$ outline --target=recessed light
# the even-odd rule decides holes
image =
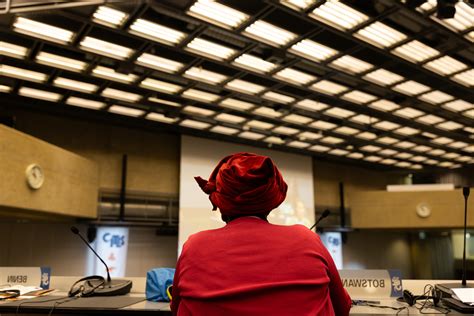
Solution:
[[[298,136],[300,140],[307,140],[307,139],[311,140],[315,140],[320,138],[323,136],[320,134],[307,131],[304,132],[301,132]]]
[[[179,85],[173,84],[159,80],[154,79],[150,78],[145,78],[140,84],[141,87],[146,88],[151,90],[165,93],[169,94],[173,94],[176,93],[182,89],[183,87]]]
[[[437,90],[435,90],[424,94],[419,97],[418,98],[424,101],[428,102],[432,104],[438,104],[453,100],[454,98],[453,96]]]
[[[255,107],[255,104],[243,101],[236,99],[231,98],[227,98],[223,100],[218,104],[220,105],[227,108],[236,109],[241,111],[245,111],[250,110],[250,109]]]
[[[206,70],[200,67],[192,67],[185,72],[183,76],[187,78],[212,84],[217,84],[227,79],[228,77],[219,73],[214,72],[212,71]]]
[[[362,78],[369,81],[370,81],[383,86],[387,86],[392,85],[401,81],[405,79],[404,77],[389,71],[382,68],[381,68],[367,74]]]
[[[354,34],[354,36],[363,40],[371,44],[380,48],[384,48],[389,47],[406,39],[407,37],[406,35],[392,28],[387,25],[377,21],[361,29]]]
[[[474,85],[474,80],[472,79],[474,76],[474,69],[470,69],[470,70],[462,72],[451,77],[451,79],[468,87],[470,87]]]
[[[290,52],[313,61],[319,62],[327,59],[337,54],[338,51],[326,46],[316,42],[308,39],[305,39],[293,45],[289,50]]]
[[[280,103],[287,104],[295,101],[295,98],[279,93],[277,93],[272,91],[268,91],[262,95],[263,98],[268,100]]]
[[[431,159],[429,159],[424,162],[425,164],[434,165],[439,163],[439,161]]]
[[[446,76],[458,72],[467,68],[467,65],[449,56],[444,56],[437,59],[430,61],[422,66],[426,68],[441,75]]]
[[[176,30],[165,26],[142,19],[137,19],[130,27],[129,33],[155,41],[169,45],[175,45],[181,41],[187,35],[184,33]]]
[[[68,30],[47,24],[35,21],[27,18],[21,17],[17,17],[13,25],[14,31],[35,37],[47,40],[58,43],[65,44],[71,42],[73,37],[74,33]]]
[[[381,148],[382,147],[371,145],[366,145],[362,147],[359,149],[365,151],[370,152],[375,152],[380,150]]]
[[[373,133],[369,132],[364,132],[357,134],[356,137],[369,140],[373,140],[373,139],[377,138],[377,135]]]
[[[200,101],[209,102],[213,102],[219,99],[220,95],[215,94],[196,89],[187,89],[189,90],[185,90],[182,94],[183,97]]]
[[[415,156],[408,159],[415,162],[422,162],[428,159],[427,157],[423,156]]]
[[[327,104],[315,101],[308,99],[304,99],[302,100],[297,102],[294,106],[298,108],[301,108],[305,110],[314,111],[320,111],[329,107]]]
[[[101,66],[98,66],[92,70],[92,75],[98,77],[127,84],[136,81],[139,77],[133,74],[125,74],[117,72],[114,69]]]
[[[364,155],[360,153],[356,152],[354,152],[349,154],[345,157],[348,157],[354,159],[360,159],[364,157]]]
[[[72,71],[77,72],[83,71],[88,64],[82,61],[53,54],[47,53],[41,50],[36,57],[36,61],[41,64],[55,67]],[[0,45],[1,47],[1,42]]]
[[[339,138],[331,136],[327,136],[320,139],[323,142],[333,144],[338,144],[344,142],[344,139]]]
[[[145,112],[143,110],[132,108],[117,105],[113,105],[107,110],[112,113],[130,116],[137,117],[143,115]]]
[[[401,141],[401,142],[394,144],[394,146],[405,149],[407,149],[415,146],[416,144],[413,143],[408,141]]]
[[[274,69],[277,65],[278,64],[275,64],[249,54],[242,54],[233,61],[233,64],[249,70],[261,73],[266,73]]]
[[[169,73],[174,73],[178,71],[184,66],[184,64],[173,60],[161,57],[146,53],[145,53],[138,57],[136,63],[139,65],[151,68],[157,70]]]
[[[448,144],[448,146],[454,148],[459,149],[465,147],[469,146],[468,145],[467,143],[459,141],[458,141]]]
[[[436,125],[437,128],[445,129],[446,130],[454,130],[459,129],[463,127],[463,125],[452,121],[446,121],[442,123]]]
[[[275,78],[285,81],[291,82],[298,85],[305,85],[312,81],[316,80],[316,77],[301,71],[295,69],[289,68],[285,68],[274,75]]]
[[[145,118],[149,120],[151,120],[169,124],[175,123],[178,119],[179,118],[173,118],[165,116],[164,114],[151,112],[152,113],[148,113]]]
[[[445,137],[438,137],[440,138],[436,138],[432,140],[430,140],[434,143],[442,145],[445,145],[449,143],[453,142],[453,139]]]
[[[200,38],[195,38],[186,46],[185,50],[214,59],[221,60],[226,60],[237,53],[237,51],[233,49],[210,41]]]
[[[247,131],[245,131],[241,133],[237,136],[244,138],[255,140],[257,140],[261,139],[265,137],[265,135],[258,133]]]
[[[285,126],[276,126],[272,131],[276,133],[288,135],[292,135],[297,133],[301,131],[297,129]]]
[[[459,112],[467,110],[473,108],[474,106],[470,103],[466,101],[458,99],[444,104],[441,106],[444,108],[446,108],[452,111]],[[474,79],[474,75],[473,73],[473,77]]]
[[[226,84],[225,87],[229,89],[248,94],[257,94],[264,90],[266,87],[247,81],[246,81],[239,79],[234,79]]]
[[[361,131],[360,130],[353,128],[345,126],[344,126],[334,129],[334,133],[335,132],[346,135],[352,135],[356,134]]]
[[[218,125],[216,125],[209,130],[212,132],[228,135],[233,135],[239,132],[239,129],[232,128]]]
[[[134,50],[120,45],[115,44],[95,38],[87,36],[80,42],[80,47],[84,50],[103,55],[109,57],[124,60],[130,57],[134,52]]]
[[[324,3],[311,12],[309,16],[331,26],[341,30],[348,30],[352,29],[358,25],[368,20],[369,18],[368,16],[356,10],[349,6],[344,4],[338,0],[329,0]]]
[[[212,110],[207,109],[195,106],[185,106],[182,110],[184,113],[202,116],[210,116],[215,114],[216,112]]]
[[[386,136],[385,137],[381,137],[376,139],[377,142],[390,145],[391,144],[395,143],[399,141],[398,139]]]
[[[149,97],[148,100],[155,103],[164,104],[170,106],[176,107],[180,107],[182,105],[179,103],[175,102],[158,98],[154,97]]]
[[[271,108],[267,107],[259,107],[252,112],[259,115],[260,115],[269,117],[274,118],[282,116],[283,114]]]
[[[474,152],[474,145],[473,145],[463,148],[463,152],[464,151],[471,153]]]
[[[377,153],[382,155],[389,156],[394,155],[398,153],[398,151],[390,149],[385,149],[381,150]]]
[[[23,96],[28,97],[44,100],[53,102],[57,102],[62,96],[62,95],[48,91],[40,90],[27,87],[21,87],[18,92],[18,94]]]
[[[446,162],[442,162],[438,164],[438,166],[443,167],[450,167],[454,165],[452,162],[450,162],[444,161]]]
[[[334,149],[330,151],[327,153],[339,156],[341,156],[345,155],[349,153],[349,151],[341,149]]]
[[[329,110],[324,111],[324,114],[340,118],[346,118],[355,114],[355,112],[341,108],[335,107],[331,108],[327,109]]]
[[[309,148],[309,149],[313,151],[321,152],[325,152],[329,150],[331,148],[326,146],[320,145],[315,145]]]
[[[326,130],[331,129],[336,127],[338,125],[328,122],[319,120],[310,124],[311,127],[323,130]]]
[[[434,149],[430,151],[429,150],[428,154],[436,156],[439,156],[445,153],[446,153],[446,151],[441,149]]]
[[[399,162],[394,165],[400,167],[405,168],[410,166],[413,164],[403,161]]]
[[[182,126],[196,129],[200,129],[202,130],[207,128],[212,125],[211,124],[199,121],[188,119],[186,119],[178,123]]]
[[[266,138],[262,141],[264,141],[268,143],[274,144],[278,144],[280,145],[285,143],[285,141],[279,137],[274,136],[270,136]]]
[[[24,69],[2,64],[0,64],[0,75],[1,75],[18,79],[36,82],[40,83],[45,81],[47,77],[47,75],[43,73],[38,72]]]
[[[377,162],[383,159],[382,157],[371,155],[372,156],[368,156],[363,159],[370,162]]]
[[[83,82],[66,78],[62,77],[58,77],[53,81],[53,85],[62,88],[87,93],[91,93],[95,92],[98,88],[98,86],[93,84]]]
[[[8,93],[12,90],[11,87],[4,85],[0,85],[0,92],[4,93]]]
[[[294,140],[296,141],[292,141],[286,144],[289,146],[297,148],[305,148],[311,145],[310,143],[298,141]]]
[[[390,165],[395,164],[397,161],[398,160],[390,159],[384,159],[379,162],[383,164]]]
[[[463,115],[467,117],[474,118],[474,108],[473,110],[469,110],[462,113]]]
[[[418,117],[425,114],[425,112],[409,107],[404,107],[406,108],[402,108],[394,112],[394,114],[402,117],[409,118],[409,119]]]
[[[425,124],[430,125],[439,123],[445,121],[442,118],[434,115],[429,114],[429,115],[422,116],[417,118],[416,120]]]
[[[248,20],[249,16],[244,13],[214,1],[202,0],[197,0],[191,7],[187,12],[187,14],[206,21],[228,29],[232,29],[237,28],[241,24],[247,20]]]
[[[11,56],[9,57],[20,58],[25,58],[28,51],[29,50],[25,47],[17,45],[2,41],[0,41],[0,55]]]
[[[377,109],[377,110],[385,112],[389,112],[399,108],[401,107],[395,103],[394,102],[383,99],[381,99],[371,103],[368,105],[369,107]]]
[[[348,90],[348,87],[326,80],[322,80],[310,86],[310,88],[313,90],[326,94],[332,95],[336,95]]]
[[[410,80],[405,82],[404,82],[393,87],[393,90],[406,94],[411,96],[420,94],[425,92],[431,89],[431,88],[415,81]]]
[[[296,38],[297,36],[296,34],[284,29],[264,21],[258,20],[246,28],[242,34],[246,35],[250,37],[261,41],[268,44],[275,46],[283,46]]]
[[[425,152],[431,150],[432,150],[432,148],[428,146],[422,145],[417,145],[417,146],[412,148],[411,150],[421,152]]]
[[[141,95],[116,89],[111,88],[107,87],[109,88],[105,88],[102,92],[101,95],[105,97],[124,101],[131,102],[135,102],[139,101],[142,97]]]
[[[410,136],[416,134],[420,132],[420,130],[405,126],[398,129],[394,130],[395,133],[407,136]]]
[[[98,110],[103,108],[106,104],[103,102],[76,97],[71,96],[67,99],[65,103],[71,105],[75,106],[80,107]]]
[[[230,123],[239,124],[245,121],[247,119],[244,117],[238,116],[226,113],[221,113],[214,117],[216,120]]]
[[[401,153],[399,153],[394,156],[395,157],[401,159],[407,159],[413,156],[412,154],[403,152]]]
[[[440,54],[439,51],[436,50],[416,40],[414,40],[402,45],[397,47],[393,50],[391,52],[396,55],[401,57],[411,62],[416,63],[421,62],[428,59],[436,56]]]
[[[441,157],[448,159],[452,159],[460,157],[460,154],[456,153],[447,153],[445,154]]]
[[[94,12],[92,20],[95,22],[111,27],[116,28],[121,26],[125,21],[128,15],[124,12],[112,8],[107,6],[101,6]]]
[[[380,129],[385,130],[392,130],[397,128],[401,126],[399,124],[388,121],[381,121],[376,123],[373,126]]]
[[[287,6],[296,10],[304,10],[306,9],[316,1],[314,0],[280,0],[280,4],[281,3]]]
[[[270,129],[274,127],[274,124],[257,120],[252,120],[248,122],[247,121],[246,126],[248,126],[254,128],[265,130],[266,130]]]
[[[371,102],[377,99],[377,97],[373,95],[357,90],[354,90],[352,91],[347,93],[342,96],[342,100],[343,99],[360,104],[364,104],[370,102]]]
[[[296,114],[289,114],[282,118],[282,120],[292,123],[299,124],[304,124],[304,125],[308,124],[313,121],[313,119],[308,117]]]
[[[335,60],[328,65],[332,67],[352,74],[357,74],[366,71],[370,70],[374,66],[371,64],[354,57],[347,55],[345,55]]]
[[[377,118],[370,116],[362,114],[360,114],[349,118],[349,120],[353,121],[360,124],[369,125],[379,121]]]

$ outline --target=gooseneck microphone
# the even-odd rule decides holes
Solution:
[[[470,187],[463,187],[463,194],[465,203],[464,212],[464,236],[463,255],[463,259],[462,264],[463,262],[462,275],[462,286],[466,286],[467,285],[466,264],[466,245],[467,225],[467,211],[468,199],[470,192]]]
[[[80,233],[78,228],[72,225],[71,229],[72,233],[79,236],[82,240],[104,265],[106,267],[107,275],[107,281],[106,286],[95,288],[92,294],[91,292],[88,296],[110,296],[123,295],[129,293],[132,287],[132,281],[128,280],[120,280],[114,279],[112,282],[110,275],[108,266],[105,262],[89,244]]]
[[[323,219],[327,217],[329,214],[330,216],[330,210],[326,209],[317,220],[315,223],[310,229],[311,230]]]
[[[108,266],[107,265],[105,262],[97,253],[89,244],[80,233],[79,229],[77,227],[73,226],[72,225],[71,230],[72,232],[80,237],[87,246],[96,256],[104,265],[106,267],[107,277],[107,284],[109,284],[111,283],[111,279]]]

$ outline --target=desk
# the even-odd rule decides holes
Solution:
[[[135,285],[132,289],[132,293],[122,297],[136,298],[141,301],[118,308],[111,308],[79,307],[69,308],[59,305],[54,309],[53,315],[141,315],[170,316],[171,312],[169,307],[169,303],[149,302],[145,300],[143,289],[145,284],[144,278],[131,278]],[[399,315],[414,315],[421,314],[419,310],[414,307],[410,307],[405,303],[398,302],[393,298],[365,298],[353,297],[353,299],[363,299],[380,301],[380,305],[396,307],[408,307],[399,313]],[[397,311],[390,309],[385,309],[367,306],[353,306],[349,315],[394,315]],[[423,289],[426,284],[432,284],[439,283],[442,281],[426,280],[407,280],[403,282],[404,288],[408,289],[417,294],[422,293]],[[21,315],[36,314],[48,314],[52,307],[27,306],[26,301],[19,311]],[[16,315],[17,307],[10,304],[0,303],[0,316]],[[65,290],[77,277],[69,277],[61,280],[68,286],[62,288],[63,292],[57,292],[53,295],[67,297]],[[432,309],[425,309],[423,314],[434,315],[440,315],[439,311]],[[52,287],[61,288],[61,282],[56,281]],[[453,310],[449,315],[463,315]],[[121,297],[116,297],[119,301]],[[48,296],[43,298],[47,300]]]

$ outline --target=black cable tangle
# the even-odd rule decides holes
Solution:
[[[434,298],[431,298],[433,301],[433,303],[429,302],[430,298],[429,297],[428,297],[423,300],[423,302],[420,307],[416,306],[414,307],[418,309],[418,310],[420,314],[436,314],[445,315],[451,312],[452,311],[448,308],[443,307],[439,306],[435,306],[434,303]],[[424,293],[420,296],[428,296],[428,294],[432,293],[433,295],[434,291],[434,287],[430,284],[426,284],[424,288]],[[423,311],[428,308],[433,309],[437,311],[437,313],[436,313],[432,311]]]

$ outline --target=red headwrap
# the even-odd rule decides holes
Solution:
[[[248,153],[239,153],[225,157],[221,160],[212,173],[207,181],[199,177],[194,177],[203,191],[208,194],[214,210],[217,208],[225,215],[260,214],[266,214],[281,204],[285,200],[287,189],[287,185],[284,181],[280,172],[269,157]]]

